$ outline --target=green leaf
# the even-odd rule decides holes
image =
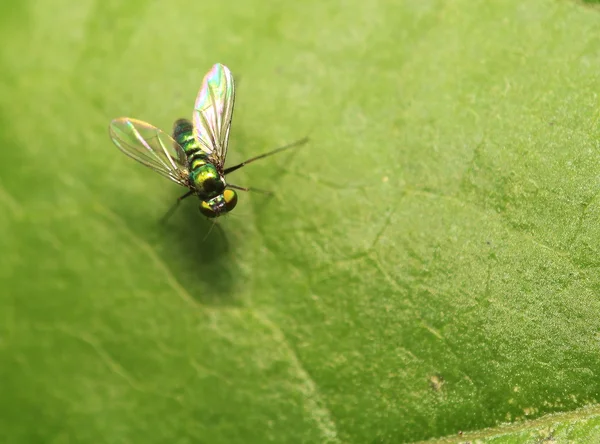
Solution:
[[[0,441],[10,443],[122,442],[159,443],[263,443],[267,442],[394,443],[440,438],[442,443],[466,440],[495,443],[597,441],[600,355],[600,140],[598,100],[600,63],[599,9],[581,2],[541,0],[500,2],[453,0],[302,1],[173,2],[44,0],[0,5],[0,382]],[[228,165],[308,135],[309,145],[245,167],[228,177],[233,184],[273,190],[276,195],[242,194],[236,210],[213,226],[198,213],[198,200],[188,199],[165,226],[157,221],[184,191],[122,155],[109,140],[106,127],[112,118],[130,115],[169,130],[175,118],[189,117],[203,75],[216,62],[228,64],[238,81]]]

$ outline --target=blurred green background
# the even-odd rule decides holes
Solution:
[[[430,439],[517,442],[599,440],[600,292],[600,132],[599,127],[600,11],[583,3],[556,0],[506,1],[431,0],[183,2],[27,0],[0,4],[0,329],[0,442],[13,443],[397,443]],[[276,195],[242,194],[237,208],[203,241],[210,225],[198,212],[198,200],[188,199],[165,226],[157,222],[183,190],[122,155],[108,139],[107,125],[115,116],[133,116],[169,130],[175,118],[190,117],[201,79],[215,61],[228,65],[238,80],[228,165],[308,135],[309,145],[248,166],[229,177],[234,184],[273,190]]]

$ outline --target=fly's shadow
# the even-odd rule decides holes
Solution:
[[[221,226],[219,221],[209,220],[201,214],[198,209],[199,200],[193,197],[181,203],[180,207],[176,213],[165,222],[156,221],[157,231],[160,236],[156,248],[169,259],[172,272],[180,283],[198,303],[205,305],[236,305],[233,295],[233,287],[239,274],[236,263],[232,258],[231,246],[228,240],[226,232]]]

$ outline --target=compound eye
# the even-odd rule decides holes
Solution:
[[[201,213],[205,216],[209,218],[213,218],[217,217],[217,214],[213,209],[206,201],[202,201],[199,208]]]
[[[230,189],[226,189],[223,194],[223,198],[225,202],[225,206],[227,210],[227,211],[231,211],[236,206],[237,202],[237,194],[235,191]]]

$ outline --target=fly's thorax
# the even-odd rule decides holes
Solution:
[[[219,173],[214,165],[210,163],[204,162],[199,158],[196,162],[192,161],[190,165],[189,181],[192,184],[203,201],[210,200],[224,193],[226,184],[224,178]]]
[[[173,128],[173,138],[183,149],[187,155],[189,155],[201,149],[193,133],[193,127],[192,122],[186,119],[179,119],[175,121]]]
[[[200,208],[200,212],[207,217],[214,218],[233,210],[237,203],[237,194],[234,190],[226,189],[223,193],[209,200],[201,202]]]

